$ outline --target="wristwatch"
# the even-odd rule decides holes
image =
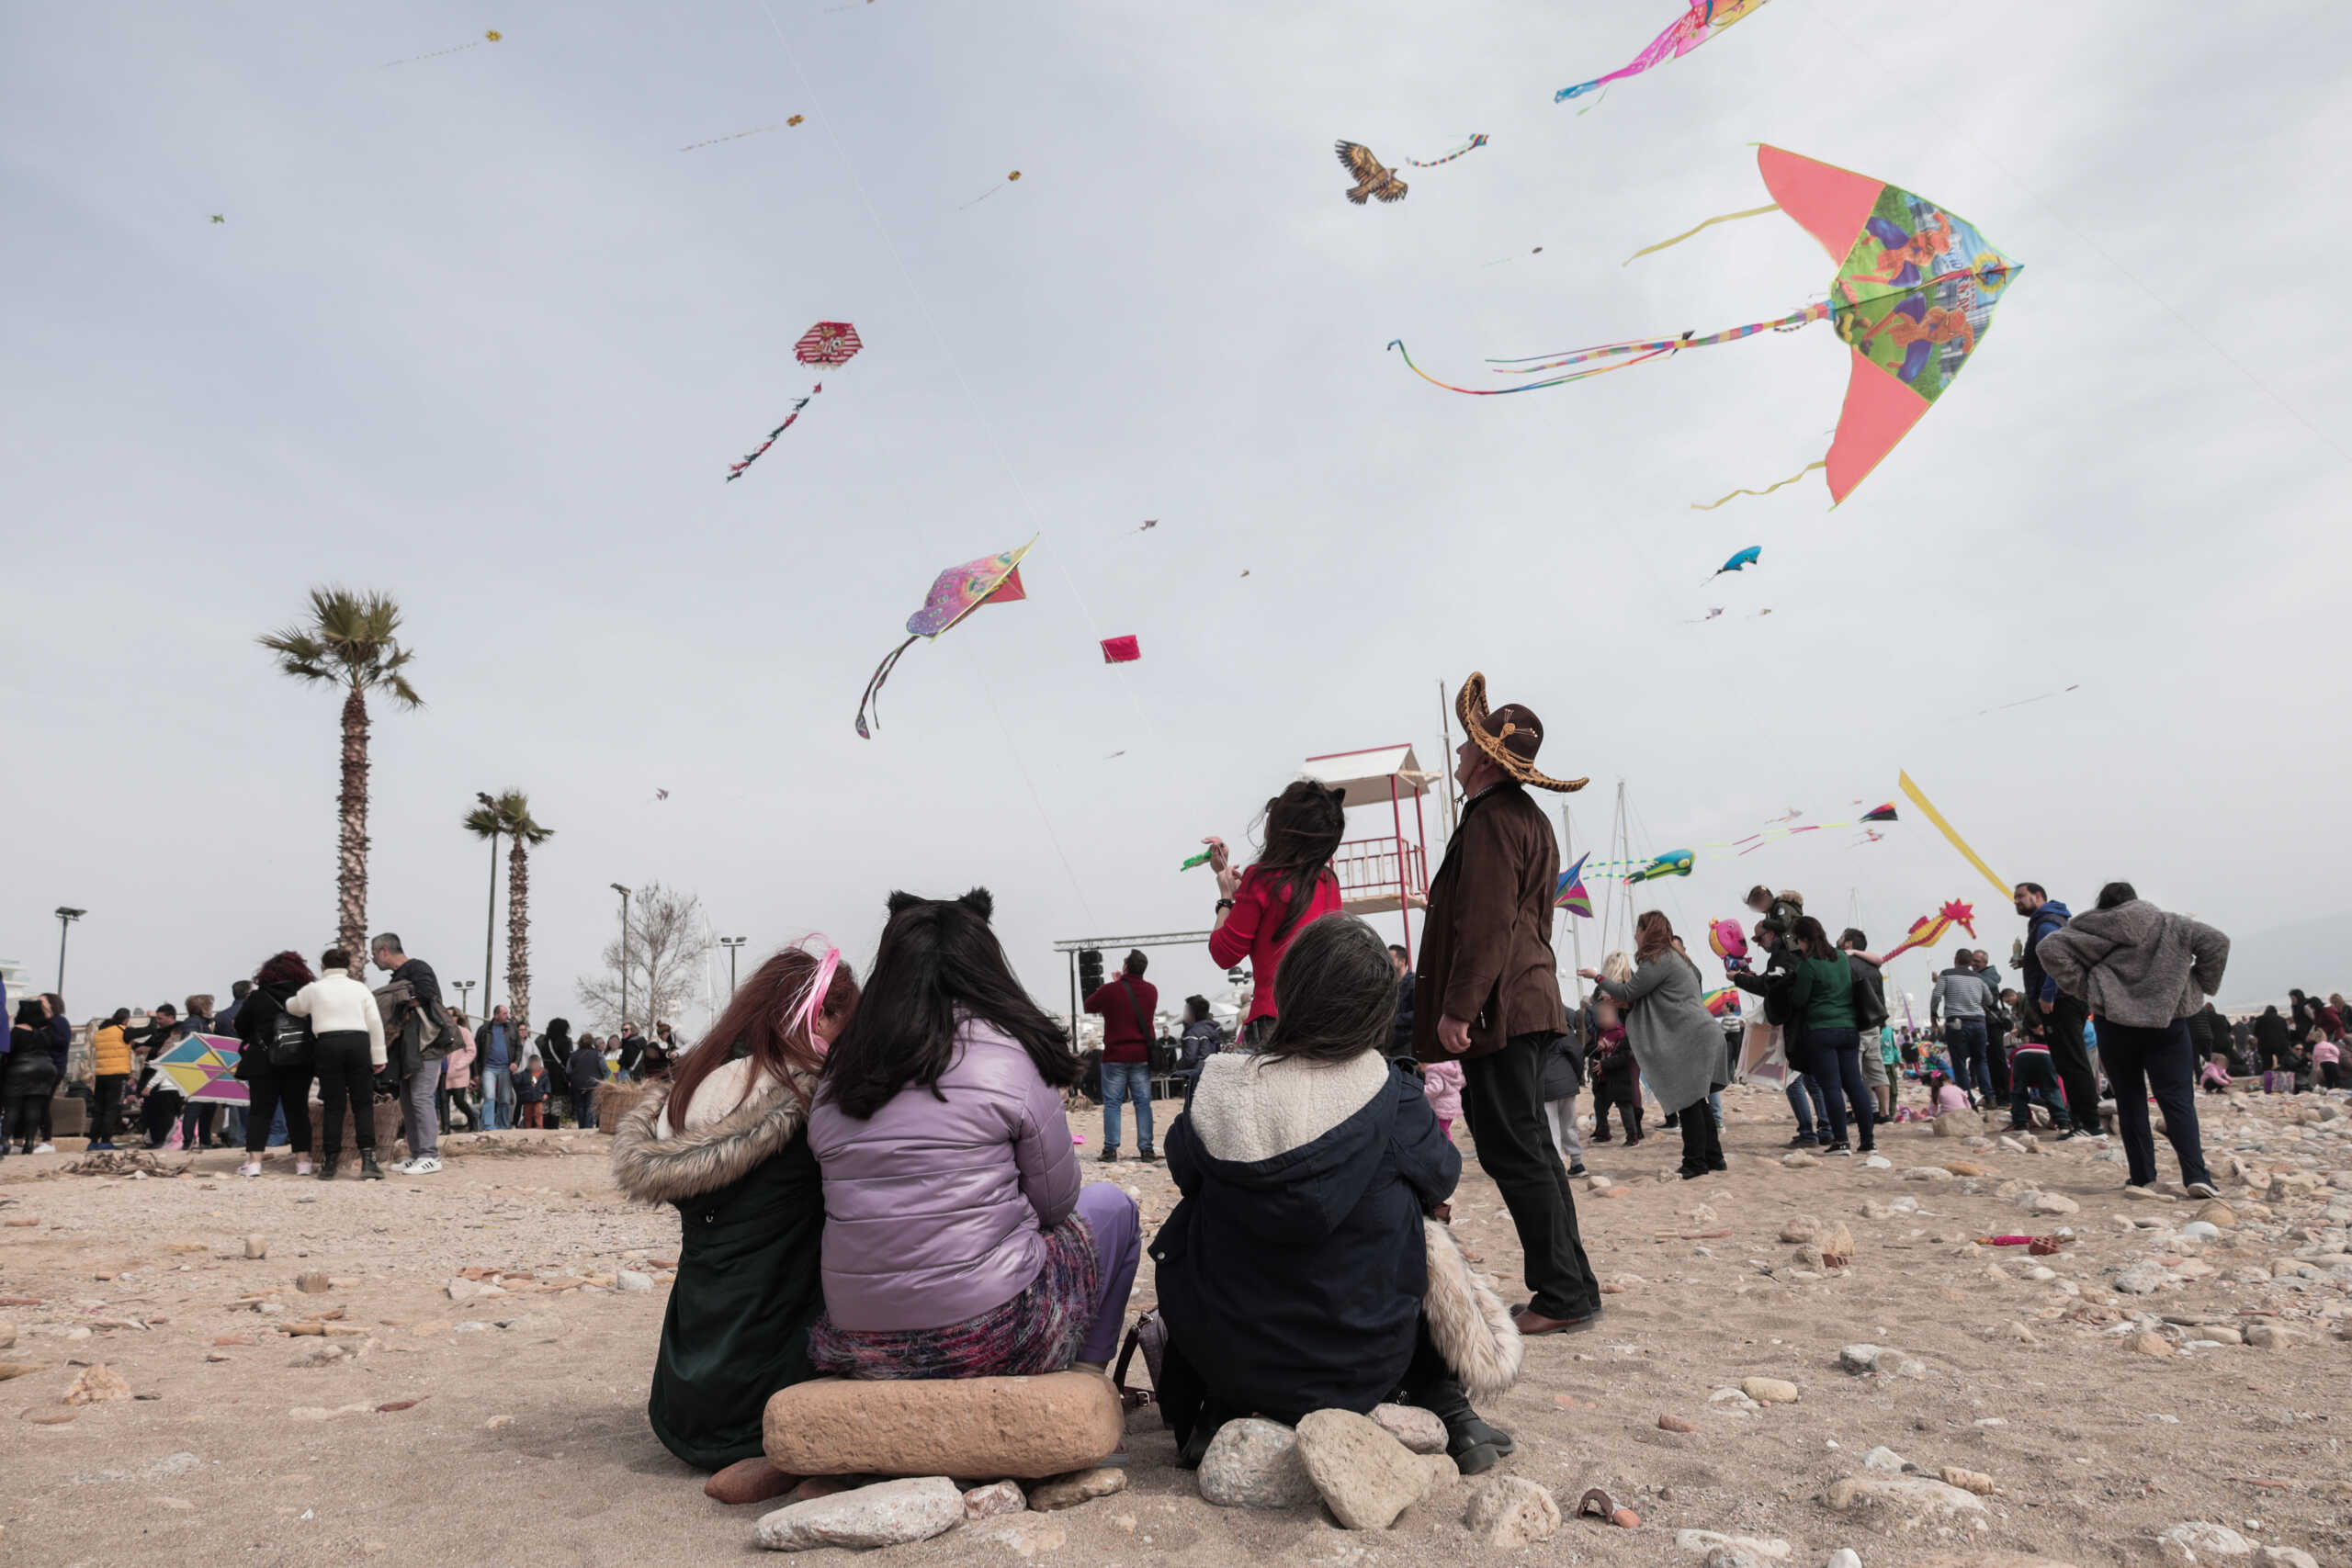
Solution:
[[[1216,909],[1220,912],[1234,908],[1236,901],[1229,897],[1220,897],[1216,904]]]

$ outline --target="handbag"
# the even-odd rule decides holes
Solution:
[[[313,1048],[313,1040],[308,1021],[281,1010],[273,1020],[271,1032],[266,1046],[266,1060],[271,1068],[285,1069],[301,1066],[311,1058]]]

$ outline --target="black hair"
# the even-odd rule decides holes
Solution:
[[[2138,899],[2136,889],[2127,882],[2117,881],[2105,885],[2097,897],[2096,909],[2107,910]]]
[[[1211,1010],[1208,1000],[1203,996],[1196,994],[1185,998],[1185,1006],[1189,1015],[1187,1021],[1205,1021],[1210,1017]]]
[[[48,1019],[41,1000],[36,996],[20,1001],[17,1010],[15,1022],[18,1026],[48,1032]]]
[[[2046,889],[2040,884],[2029,882],[2022,882],[2015,885],[2014,891],[2030,893],[2047,898]]]
[[[1967,967],[1973,955],[1972,950],[1962,947],[1955,951],[1955,967]]]
[[[322,953],[321,963],[322,968],[341,968],[348,971],[351,966],[351,955],[346,948],[338,945],[327,948]]]
[[[1146,972],[1148,963],[1147,955],[1139,949],[1132,949],[1123,962],[1124,972],[1130,976],[1141,976]]]
[[[1022,989],[989,924],[993,899],[985,888],[976,888],[956,900],[929,900],[900,891],[889,895],[889,916],[858,1009],[826,1056],[820,1096],[858,1120],[868,1119],[908,1085],[922,1086],[944,1100],[935,1084],[956,1059],[957,1028],[967,1020],[991,1025],[1023,1045],[1045,1083],[1058,1088],[1076,1082],[1081,1068],[1064,1031]]]
[[[254,988],[254,982],[246,979],[239,979],[232,982],[232,1000],[241,1000],[249,996]]]
[[[1819,960],[1833,958],[1838,955],[1819,920],[1812,916],[1802,916],[1793,922],[1790,934],[1799,948],[1808,958]]]
[[[1275,982],[1278,1011],[1273,1029],[1258,1054],[1261,1061],[1290,1058],[1333,1065],[1385,1049],[1392,1037],[1398,987],[1385,945],[1369,924],[1355,917],[1333,914],[1309,923],[1285,951]]]
[[[1870,944],[1867,937],[1863,931],[1858,928],[1849,927],[1838,937],[1838,946],[1860,950],[1867,949]]]
[[[128,1023],[130,1015],[130,1010],[128,1007],[117,1009],[108,1018],[108,1025],[120,1026]]]
[[[1402,944],[1390,943],[1387,950],[1393,956],[1401,957],[1409,957],[1408,950]]]
[[[1279,942],[1300,924],[1344,834],[1343,792],[1304,779],[1295,781],[1267,803],[1263,815],[1265,842],[1250,871],[1272,883],[1270,891],[1279,890],[1285,901],[1284,911],[1272,939]]]

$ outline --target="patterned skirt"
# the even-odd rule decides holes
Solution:
[[[1074,1214],[1046,1235],[1046,1264],[1035,1281],[1006,1303],[961,1323],[933,1328],[871,1331],[842,1329],[822,1316],[808,1330],[812,1363],[821,1374],[864,1380],[925,1380],[1032,1375],[1067,1370],[1072,1363],[1096,1314],[1101,1262],[1095,1238],[1083,1219]]]

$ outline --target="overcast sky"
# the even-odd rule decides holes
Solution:
[[[1207,831],[1234,838],[1308,755],[1408,739],[1438,762],[1440,694],[1474,668],[1547,720],[1546,770],[1595,781],[1574,803],[1578,837],[1604,835],[1622,777],[1645,852],[1736,839],[1792,807],[1826,821],[1892,797],[1906,767],[2005,878],[2036,878],[2080,908],[2112,876],[2244,936],[2343,908],[2346,396],[2337,281],[2348,25],[2331,6],[1992,0],[1963,7],[1782,0],[1580,114],[1551,94],[1630,60],[1679,4],[745,4],[165,7],[100,1],[0,15],[1,532],[13,592],[0,626],[0,949],[52,983],[58,904],[85,906],[66,977],[74,1015],[216,990],[281,946],[316,950],[334,931],[337,699],[283,679],[254,642],[328,581],[398,596],[424,711],[377,710],[370,919],[455,980],[480,976],[487,851],[458,829],[476,790],[521,787],[556,834],[534,866],[536,1017],[567,1011],[616,919],[613,881],[685,887],[758,953],[820,928],[865,964],[889,890],[990,887],[1016,964],[1051,1006],[1066,994],[1053,939],[1204,928],[1215,889],[1175,866]],[[2025,267],[1956,387],[1843,508],[1808,481],[1705,513],[1689,503],[1782,478],[1824,452],[1848,374],[1828,328],[1759,338],[1510,400],[1456,398],[1413,378],[1384,345],[1398,336],[1442,379],[1483,379],[1480,360],[1780,317],[1822,293],[1835,267],[1781,216],[1725,225],[1624,268],[1636,248],[1764,200],[1750,143],[1768,141],[1947,202]],[[1886,945],[1945,898],[1973,899],[2001,953],[2022,924],[1910,808],[1881,844],[1815,833],[1653,890],[1687,931],[1768,881]],[[859,691],[939,569],[1038,536],[1028,594],[906,654],[869,743],[851,729]],[[854,321],[867,346],[740,483],[722,477],[809,387],[790,346],[819,319]],[[1410,179],[1404,203],[1354,209],[1330,143],[1361,140],[1390,163],[1439,157],[1478,131],[1490,144]],[[1175,997],[1217,980],[1204,951],[1166,952],[1152,974]],[[1136,634],[1143,661],[1106,668],[1097,639]],[[379,70],[495,28],[503,41]],[[1704,581],[1750,543],[1758,567]]]

